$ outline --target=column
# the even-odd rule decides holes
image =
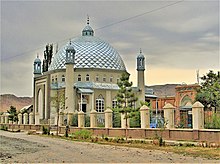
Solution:
[[[31,112],[29,115],[29,124],[34,124],[34,114]]]
[[[64,124],[64,113],[60,112],[59,117],[59,126],[63,126]],[[70,125],[70,124],[69,123],[69,125]]]
[[[141,128],[150,128],[150,114],[149,110],[150,110],[148,106],[144,105],[140,108],[141,123]]]
[[[8,114],[7,112],[5,115],[5,124],[8,124],[9,123]]]
[[[195,130],[204,129],[204,106],[198,101],[196,102],[192,105],[192,113],[193,125],[193,129]]]
[[[175,108],[172,104],[168,103],[163,107],[164,111],[164,121],[166,128],[170,129],[173,128],[174,128],[174,110]]]
[[[113,127],[112,116],[113,111],[109,108],[108,107],[105,111],[105,128],[112,128]]]
[[[1,115],[2,118],[1,123],[3,123],[4,125],[5,121],[5,116],[3,115]]]
[[[71,125],[71,124],[73,117],[74,113],[70,112],[72,113],[68,113],[67,116],[67,125]]]
[[[0,123],[4,123],[2,122],[3,120],[3,118],[1,114],[0,117]]]
[[[92,128],[97,127],[97,111],[93,109],[90,113],[90,127]]]
[[[39,114],[38,112],[36,113],[35,114],[35,125],[40,125],[40,121]]]
[[[126,128],[126,124],[125,113],[121,113],[121,128]],[[131,127],[130,126],[130,120],[131,119],[127,118],[127,128]]]
[[[18,115],[18,124],[21,125],[22,123],[22,114],[20,112]]]
[[[81,112],[78,112],[78,127],[85,127],[85,116],[83,111],[79,111]]]
[[[24,125],[28,124],[28,113],[24,113],[23,116],[24,116],[24,120],[23,124],[26,124]]]

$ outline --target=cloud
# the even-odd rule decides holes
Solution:
[[[220,68],[219,45],[219,1],[184,1],[175,5],[119,23],[116,22],[144,13],[171,3],[170,1],[93,1],[36,1],[32,2],[28,1],[3,1],[1,4],[1,88],[1,93],[14,93],[18,95],[32,95],[33,62],[38,52],[42,60],[44,51],[46,43],[58,43],[60,47],[73,37],[79,36],[86,23],[86,17],[89,13],[91,26],[95,29],[116,23],[114,25],[95,31],[95,35],[109,43],[119,52],[133,80],[136,81],[136,58],[141,47],[146,58],[147,80],[150,84],[178,82],[183,81],[187,83],[194,82],[194,70],[198,69],[207,70]],[[177,73],[182,75],[180,78]]]

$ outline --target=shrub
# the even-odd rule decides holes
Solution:
[[[42,129],[42,134],[48,134],[49,132],[49,130],[43,126]]]
[[[8,129],[9,128],[5,125],[2,125],[0,129],[1,130],[7,131]]]
[[[78,127],[78,115],[76,114],[74,114],[72,118],[71,125],[71,126]]]
[[[73,133],[74,138],[79,139],[87,139],[91,138],[92,134],[90,131],[83,129],[84,130],[80,130]]]

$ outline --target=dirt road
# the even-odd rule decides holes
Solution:
[[[27,135],[24,133],[13,133],[2,131],[0,131],[0,163],[22,163],[26,162],[28,163],[32,162],[37,163],[87,163],[150,163],[190,163],[220,163],[220,160],[215,160],[205,159],[197,157],[191,157],[168,152],[153,150],[146,150],[135,148],[120,147],[118,146],[101,145],[97,144],[68,141],[60,139],[43,137],[35,135]]]

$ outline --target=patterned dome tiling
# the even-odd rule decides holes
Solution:
[[[119,54],[111,45],[94,36],[81,36],[71,40],[72,45],[73,45],[76,52],[75,57],[75,63],[74,68],[92,68],[109,69],[122,70],[126,70],[124,63]],[[65,53],[66,48],[69,43],[68,43],[64,46],[55,54],[51,64],[48,70],[52,70],[65,68],[66,52]]]

